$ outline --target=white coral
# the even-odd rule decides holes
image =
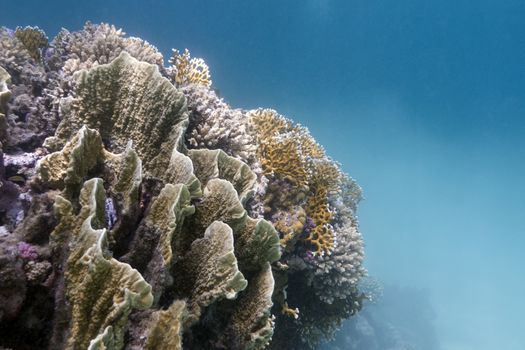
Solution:
[[[251,133],[249,132],[250,126],[249,122],[244,111],[240,109],[233,109],[226,103],[222,99],[218,97],[214,91],[203,86],[193,84],[182,87],[183,92],[187,99],[187,103],[190,113],[190,125],[187,132],[187,140],[189,147],[194,148],[221,149],[230,155],[252,165],[255,161],[254,157],[256,149],[255,142]]]
[[[314,274],[311,282],[319,298],[325,302],[331,304],[336,299],[344,299],[353,293],[362,277],[366,275],[366,271],[362,265],[364,257],[364,246],[362,236],[355,224],[348,219],[343,225],[335,228],[337,240],[337,244],[332,253],[318,258],[318,262],[314,269]]]

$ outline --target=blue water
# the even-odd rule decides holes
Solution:
[[[172,47],[189,48],[194,56],[203,57],[211,68],[214,84],[230,104],[241,107],[272,107],[308,126],[313,134],[364,188],[366,198],[358,211],[367,246],[367,266],[371,274],[390,285],[428,289],[436,317],[433,324],[441,350],[525,350],[525,219],[525,2],[516,0],[496,1],[355,0],[175,1],[3,1],[0,13],[0,26],[39,25],[52,37],[62,26],[72,30],[80,29],[86,20],[109,22],[124,28],[128,34],[145,38],[168,55]]]

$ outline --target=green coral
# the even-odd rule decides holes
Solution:
[[[44,145],[54,151],[61,147],[84,125],[97,130],[109,151],[120,151],[125,148],[129,140],[133,140],[133,146],[142,160],[145,171],[160,178],[165,178],[172,154],[181,136],[181,130],[187,123],[187,114],[184,96],[166,79],[162,77],[157,66],[138,61],[124,51],[110,63],[81,72],[76,79],[76,97],[63,100],[62,105],[64,116],[56,131],[55,136],[47,139]]]
[[[245,292],[240,295],[239,300],[236,304],[225,333],[227,339],[226,343],[233,344],[240,349],[253,350],[266,348],[269,344],[273,334],[273,318],[270,311],[273,304],[272,300],[272,296],[274,288],[274,281],[270,265],[268,262],[256,276],[250,279],[248,287]]]
[[[167,310],[157,311],[152,315],[150,323],[147,327],[150,329],[145,346],[146,350],[182,350],[183,324],[185,323],[188,316],[186,302],[180,300],[173,303]]]
[[[104,202],[105,198],[103,185],[101,179],[93,178],[85,183],[80,194],[79,200],[81,207],[79,214],[75,217],[71,208],[71,203],[65,199],[57,200],[57,212],[61,213],[60,221],[64,225],[59,225],[52,234],[59,240],[68,241],[71,247],[65,270],[66,294],[71,306],[71,320],[67,345],[67,349],[86,348],[91,341],[105,332],[106,343],[108,338],[115,344],[114,348],[120,348],[123,344],[123,331],[127,321],[127,317],[133,308],[147,308],[151,306],[153,299],[150,286],[142,277],[139,272],[127,264],[120,262],[112,257],[107,248],[107,230],[99,227],[103,226],[104,220]]]
[[[140,99],[145,104],[151,104],[145,89],[130,90],[121,86],[121,75],[134,75],[129,71],[153,71],[123,53],[118,59],[106,66],[99,66],[81,74],[77,88],[81,91],[74,100],[67,101],[63,104],[65,117],[55,136],[45,143],[50,148],[59,146],[65,138],[62,150],[50,154],[41,160],[38,167],[39,183],[49,188],[62,190],[63,196],[56,196],[56,212],[60,220],[52,236],[56,245],[70,241],[62,232],[90,230],[78,218],[90,219],[93,227],[104,227],[104,193],[101,180],[87,179],[95,173],[106,177],[110,193],[118,198],[120,213],[129,216],[138,205],[141,183],[153,175],[159,178],[164,185],[152,200],[129,245],[120,260],[135,266],[152,288],[150,295],[154,308],[143,316],[150,326],[179,329],[181,334],[199,322],[202,313],[211,305],[223,299],[234,299],[239,292],[245,289],[248,283],[239,267],[258,277],[260,271],[271,274],[268,263],[278,260],[280,255],[278,236],[272,225],[265,220],[249,218],[243,205],[254,195],[257,177],[247,165],[219,150],[199,150],[187,151],[181,141],[186,122],[183,117],[164,137],[171,140],[161,162],[166,168],[163,174],[156,173],[159,162],[151,163],[161,152],[151,153],[150,145],[135,141],[136,130],[142,130],[139,123],[149,123],[143,118],[135,119],[137,125],[130,131],[115,127],[106,129],[108,123],[122,123],[119,99],[126,101]],[[98,319],[82,334],[87,308],[94,302],[84,302],[82,298],[92,294],[98,299],[97,292],[84,286],[83,272],[72,262],[78,260],[83,246],[74,240],[69,243],[72,247],[65,272],[67,285],[74,290],[66,292],[74,305],[73,330],[77,342],[87,344],[90,340],[92,348],[122,347],[122,331],[131,307],[126,307],[119,322],[101,327],[113,313],[105,304],[105,310],[99,309]],[[183,323],[178,325],[182,319],[163,311],[154,311],[169,293],[186,300]],[[110,91],[110,102],[91,90],[82,91],[93,84],[95,90],[101,88],[96,85],[102,77],[109,79],[102,84]],[[95,190],[98,205],[85,206],[87,189]],[[150,347],[157,342],[155,332],[142,331]],[[79,217],[75,218],[72,202],[77,196],[80,209]],[[169,302],[168,311],[181,304],[180,298]],[[125,149],[119,155],[105,149],[121,149],[125,144]],[[266,314],[270,312],[271,303],[263,302]],[[247,303],[256,295],[251,292],[244,297]],[[104,231],[104,249],[108,248],[107,232]],[[112,241],[122,238],[113,229]],[[72,133],[73,127],[83,123],[78,132]],[[201,197],[195,206],[191,204],[192,198]],[[143,166],[157,164],[143,173]],[[168,90],[167,95],[177,96],[176,92]],[[86,106],[97,112],[90,115]],[[251,277],[257,287],[259,279]],[[112,280],[117,285],[122,283]]]
[[[221,150],[202,150],[191,150],[187,152],[193,163],[195,174],[199,178],[203,185],[206,185],[210,179],[219,178],[229,181],[234,187],[237,192],[241,204],[246,204],[244,203],[254,195],[257,178],[248,165],[243,162],[228,155]]]
[[[223,222],[215,221],[207,228],[203,238],[198,239],[193,242],[190,249],[184,257],[181,264],[183,271],[184,280],[180,281],[180,285],[184,285],[184,289],[189,288],[191,292],[188,305],[190,323],[196,322],[199,318],[203,308],[222,298],[232,299],[236,297],[238,292],[246,289],[247,281],[239,270],[234,252],[232,229]]]

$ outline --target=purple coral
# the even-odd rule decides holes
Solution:
[[[26,260],[33,261],[37,260],[39,255],[38,254],[36,247],[32,245],[25,242],[19,242],[17,246],[19,255],[24,259]]]
[[[304,233],[306,233],[307,234],[311,232],[311,230],[315,227],[315,223],[313,219],[309,216],[307,216],[306,221],[304,228]]]
[[[105,209],[106,223],[110,230],[111,229],[112,229],[115,224],[117,220],[117,213],[112,198],[108,197],[105,201]]]

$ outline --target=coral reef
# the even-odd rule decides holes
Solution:
[[[63,30],[50,42],[39,28],[0,28],[0,348],[49,349],[313,349],[322,338],[330,337],[344,320],[359,311],[366,296],[358,286],[366,272],[363,268],[363,242],[355,215],[362,191],[325,152],[305,128],[269,109],[244,110],[232,108],[213,91],[209,68],[203,60],[175,50],[166,69],[162,56],[153,46],[110,25],[88,23],[78,32]]]

